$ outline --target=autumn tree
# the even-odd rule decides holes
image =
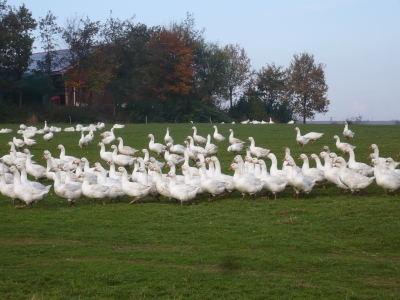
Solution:
[[[303,53],[299,55],[295,54],[291,63],[287,70],[287,83],[288,96],[291,102],[295,114],[302,116],[304,125],[306,123],[306,119],[314,119],[316,113],[327,113],[330,102],[327,98],[328,85],[325,82],[324,64],[316,64],[313,55],[308,53]]]
[[[250,60],[247,55],[244,49],[238,45],[229,44],[223,48],[224,58],[223,72],[222,75],[224,80],[224,84],[225,94],[230,104],[230,110],[233,106],[233,98],[238,95],[242,91],[251,75],[251,69]]]
[[[36,28],[37,24],[30,11],[23,5],[18,8],[12,7],[8,7],[7,11],[1,16],[0,30],[2,37],[1,36],[0,62],[1,60],[0,70],[3,80],[6,80],[11,87],[19,93],[19,106],[22,107],[22,92],[23,84],[22,77],[28,69],[31,59],[34,39],[33,32]],[[0,6],[4,7],[5,3],[4,1]]]
[[[149,50],[151,54],[150,61],[150,70],[149,74],[151,82],[151,88],[160,100],[165,100],[171,97],[182,95],[187,95],[192,89],[192,76],[195,69],[193,63],[193,54],[191,49],[185,45],[185,41],[179,39],[177,35],[162,28],[154,32],[149,43]]]

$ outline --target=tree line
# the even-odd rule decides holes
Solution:
[[[33,72],[41,83],[38,87],[43,95],[54,95],[60,87],[54,81],[54,70],[65,69],[63,79],[68,86],[80,91],[80,96],[89,106],[102,105],[105,98],[111,99],[113,115],[123,110],[126,115],[135,116],[136,120],[148,115],[155,121],[161,122],[208,121],[210,117],[217,121],[240,121],[244,119],[265,119],[270,117],[277,122],[286,122],[292,119],[302,120],[313,119],[317,113],[326,113],[330,102],[327,97],[328,87],[325,81],[324,64],[316,63],[311,53],[294,54],[289,67],[277,66],[273,63],[254,71],[245,49],[237,44],[220,45],[219,43],[206,41],[203,30],[196,29],[193,15],[188,13],[183,21],[165,26],[149,27],[141,23],[135,23],[134,19],[120,20],[111,14],[106,22],[93,21],[88,17],[74,17],[67,19],[63,28],[57,24],[57,17],[50,11],[44,16],[35,21],[30,10],[23,5],[17,8],[7,5],[7,0],[0,0],[0,84],[4,101],[13,95],[19,107],[31,104],[22,94],[26,83],[24,76]],[[38,39],[45,53],[44,58],[37,62],[36,70],[29,70],[34,43]],[[39,28],[40,35],[35,37],[33,32]]]

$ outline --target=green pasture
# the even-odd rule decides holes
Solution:
[[[400,212],[399,197],[385,194],[374,182],[359,196],[340,194],[335,186],[328,183],[326,189],[315,187],[311,193],[295,200],[293,191],[290,186],[274,200],[247,197],[242,202],[240,192],[234,192],[230,197],[208,202],[207,196],[183,205],[163,198],[160,204],[148,196],[135,205],[129,205],[130,198],[126,197],[120,203],[94,204],[90,201],[78,200],[74,208],[69,207],[67,201],[58,197],[52,190],[43,203],[34,204],[33,208],[17,209],[12,200],[0,195],[0,299],[400,299]],[[301,154],[319,153],[325,144],[336,152],[333,137],[337,133],[341,138],[344,125],[289,125],[285,124],[265,125],[217,124],[220,133],[228,137],[228,128],[233,129],[237,138],[255,137],[256,145],[268,148],[281,160],[284,154],[283,147],[289,147],[295,160]],[[162,142],[167,126],[176,143],[182,143],[185,137],[193,133],[191,127],[195,125],[202,136],[213,133],[213,124],[153,124],[130,125],[115,130],[116,136],[122,136],[125,144],[139,149],[148,148],[148,133],[154,134],[156,142]],[[353,125],[356,160],[368,163],[369,147],[373,142],[379,146],[380,156],[397,158],[400,147],[400,131],[398,126]],[[45,165],[41,155],[47,148],[55,157],[59,156],[58,144],[64,144],[67,155],[87,158],[92,163],[100,160],[98,143],[100,139],[98,130],[90,147],[79,149],[80,132],[57,132],[51,141],[45,142],[41,135],[34,136],[38,143],[31,150],[37,163]],[[295,126],[299,126],[302,134],[313,131],[326,133],[319,141],[301,148],[295,142]],[[232,174],[228,169],[234,155],[226,152],[229,143],[227,139],[220,144],[219,156],[223,173]],[[0,128],[13,128],[13,133],[0,134],[0,155],[7,154],[9,147],[5,144],[15,136],[20,125],[3,124]],[[65,128],[71,124],[48,124]],[[106,131],[113,125],[107,124]]]

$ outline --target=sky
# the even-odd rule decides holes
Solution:
[[[325,115],[317,114],[315,120],[323,121],[341,121],[361,115],[363,120],[377,121],[400,120],[400,0],[319,0],[282,0],[278,1],[266,0],[249,0],[243,1],[221,0],[204,0],[200,1],[184,0],[152,0],[140,1],[128,0],[98,1],[88,0],[48,1],[28,0],[22,1],[8,0],[8,4],[17,7],[23,4],[32,12],[34,18],[45,17],[49,10],[58,17],[57,22],[60,26],[64,26],[67,19],[76,16],[87,16],[93,21],[105,22],[112,12],[113,17],[125,20],[134,17],[134,22],[150,26],[163,25],[167,26],[174,22],[179,23],[185,19],[187,13],[193,14],[197,29],[205,29],[204,35],[207,42],[218,42],[222,46],[229,44],[237,44],[244,48],[251,61],[252,68],[257,71],[271,63],[287,68],[295,55],[306,52],[314,55],[315,63],[325,63],[325,78],[328,85],[329,110]],[[41,51],[39,44],[34,44],[38,47],[34,52]]]

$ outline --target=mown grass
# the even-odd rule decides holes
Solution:
[[[78,200],[75,208],[70,208],[65,200],[59,198],[53,193],[46,198],[46,206],[40,203],[34,204],[34,208],[16,209],[11,200],[0,195],[0,298],[8,299],[245,299],[398,299],[400,291],[400,217],[399,197],[387,195],[374,183],[363,192],[363,196],[351,196],[338,193],[337,188],[328,184],[326,189],[316,188],[308,195],[295,200],[290,187],[273,200],[247,198],[242,202],[240,193],[236,192],[230,197],[208,202],[206,196],[183,206],[165,199],[159,204],[148,196],[137,205],[129,205],[129,197],[124,198],[121,203],[102,205]],[[319,153],[325,144],[335,150],[333,134],[341,136],[343,125],[300,125],[303,134],[310,131],[325,132],[324,137],[315,144],[299,148],[296,144],[294,126],[285,124],[259,125],[218,125],[219,132],[228,137],[228,128],[234,129],[236,136],[243,139],[253,135],[257,145],[269,147],[281,160],[284,146],[290,147],[295,158],[301,153]],[[399,128],[395,126],[351,126],[355,132],[356,160],[367,162],[368,146],[374,142],[378,145],[382,156],[395,158],[399,148]],[[176,142],[182,142],[185,137],[192,134],[191,124],[149,124],[145,125],[129,125],[115,132],[124,138],[125,144],[140,148],[148,147],[147,134],[154,133],[157,142],[162,142],[167,125]],[[93,143],[83,150],[78,147],[79,133],[61,132],[46,144],[40,136],[36,136],[38,144],[31,150],[39,164],[45,164],[40,158],[45,148],[58,157],[57,144],[65,144],[67,154],[88,158],[91,163],[99,161],[98,132]],[[229,142],[225,141],[220,145],[219,158],[226,173],[233,157],[225,152]],[[17,125],[2,125],[14,129],[13,133],[0,135],[0,153],[6,154],[8,148],[5,144],[16,134]],[[201,136],[213,132],[212,124],[195,124]]]

